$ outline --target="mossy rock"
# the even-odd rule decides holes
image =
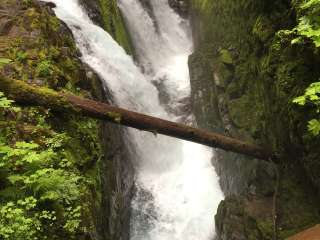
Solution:
[[[231,120],[232,120],[235,125],[239,128],[244,128],[248,130],[249,129],[256,124],[257,119],[253,113],[256,111],[253,107],[254,105],[252,101],[248,95],[244,95],[239,98],[230,100],[228,103],[228,108]]]
[[[217,238],[220,240],[227,240],[232,239],[237,240],[241,240],[245,239],[250,240],[272,240],[273,238],[274,225],[273,224],[272,216],[270,216],[269,212],[262,208],[270,208],[270,200],[272,203],[272,199],[267,199],[259,202],[255,200],[246,200],[248,199],[232,196],[230,196],[220,203],[217,214],[215,218],[216,222],[216,230],[219,237]],[[258,223],[256,214],[260,215],[260,220]]]

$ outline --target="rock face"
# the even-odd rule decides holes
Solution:
[[[104,239],[110,239],[129,240],[130,234],[130,215],[131,203],[134,179],[134,168],[131,160],[130,143],[125,142],[123,128],[109,123],[103,123],[101,135],[105,151],[104,161],[100,164],[102,189],[101,193],[102,197],[101,207],[102,206],[101,213],[103,217],[99,230]],[[115,0],[93,0],[87,1],[81,0],[82,5],[84,6],[90,17],[94,22],[104,28],[128,53],[132,53],[133,49],[131,45],[131,41],[120,12],[118,8]],[[104,100],[109,103],[112,102],[112,96],[108,93],[108,89],[105,89],[105,96]]]
[[[273,239],[273,233],[274,233],[272,218],[273,202],[273,198],[271,197],[263,199],[258,199],[254,198],[249,200],[245,198],[232,196],[234,197],[229,197],[221,203],[216,216],[216,228],[219,239],[227,240],[268,239]]]
[[[97,0],[80,0],[79,2],[83,7],[86,11],[89,16],[94,23],[102,27],[104,23],[103,17],[101,11],[100,2]]]
[[[123,135],[124,137],[123,129],[119,126],[106,123],[103,125],[102,137],[103,135],[106,152],[104,160],[101,164],[102,198],[102,212],[103,218],[100,231],[103,233],[104,239],[110,239],[129,240],[130,234],[131,201],[132,197],[134,178],[134,168],[130,157],[132,153],[129,152],[129,143],[124,140]]]
[[[125,49],[128,54],[133,54],[133,47],[131,41],[130,36],[126,28],[123,18],[119,9],[117,6],[117,0],[80,0],[81,5],[85,8],[90,18],[98,25],[104,28],[121,46]]]
[[[187,18],[189,15],[189,0],[168,0],[169,4],[178,14],[184,18]]]
[[[278,168],[271,164],[235,154],[218,151],[217,157],[213,162],[219,175],[222,188],[226,195],[226,200],[221,203],[216,219],[218,238],[222,240],[239,239],[272,239],[275,234],[281,239],[319,221],[319,200],[316,193],[320,189],[319,178],[315,173],[320,167],[316,159],[320,159],[320,141],[307,137],[306,127],[307,111],[303,112],[291,104],[294,97],[300,95],[309,84],[319,78],[320,71],[313,66],[320,61],[320,55],[310,46],[291,47],[288,40],[280,40],[277,31],[281,29],[291,29],[295,24],[295,17],[288,11],[296,6],[289,1],[282,1],[272,4],[266,1],[254,1],[248,0],[240,2],[216,0],[208,1],[194,0],[191,4],[191,11],[195,50],[189,59],[192,93],[192,104],[199,126],[235,137],[270,147],[279,152],[282,157]]]

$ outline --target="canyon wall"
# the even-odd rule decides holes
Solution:
[[[286,36],[281,30],[291,29],[297,24],[298,14],[296,10],[299,1],[279,1],[272,3],[265,1],[252,1],[248,0],[237,2],[226,0],[200,1],[192,1],[191,14],[195,44],[195,51],[190,57],[189,61],[192,89],[192,102],[199,126],[273,149],[280,155],[280,162],[276,165],[227,152],[217,151],[217,159],[213,161],[219,175],[221,186],[227,197],[220,205],[216,218],[216,225],[219,239],[272,239],[276,235],[282,239],[319,221],[319,162],[320,152],[319,137],[313,137],[306,130],[307,121],[312,116],[312,112],[295,106],[292,102],[295,97],[301,95],[306,87],[319,78],[319,55],[312,44],[291,45],[292,36]]]

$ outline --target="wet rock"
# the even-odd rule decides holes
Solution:
[[[256,240],[265,239],[272,240],[273,238],[274,224],[272,212],[273,208],[273,198],[255,199],[248,199],[234,196],[230,196],[225,199],[219,206],[217,214],[215,218],[216,220],[216,231],[218,236],[217,240]]]
[[[149,16],[152,20],[156,30],[158,31],[159,27],[158,28],[158,24],[155,18],[154,11],[152,5],[149,0],[139,0],[141,4],[148,14]]]
[[[174,9],[181,17],[186,18],[189,16],[189,0],[168,0],[170,7]]]
[[[94,23],[100,26],[103,26],[103,19],[101,10],[99,1],[97,0],[79,0],[80,4],[81,4],[88,14],[88,15],[92,20]]]
[[[56,6],[56,4],[52,2],[46,2],[45,5],[51,8],[55,8]]]
[[[9,33],[12,27],[14,22],[13,21],[12,19],[3,19],[5,20],[0,20],[0,36],[3,35],[5,35]]]
[[[100,231],[103,233],[104,239],[116,239],[129,240],[130,238],[131,201],[133,196],[134,184],[134,173],[133,160],[134,152],[131,152],[130,143],[124,139],[125,133],[124,129],[119,126],[108,123],[104,123],[102,129],[102,136],[104,136],[105,154],[104,160],[102,161],[101,168],[102,193],[102,215],[104,216],[101,220]]]

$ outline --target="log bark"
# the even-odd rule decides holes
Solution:
[[[195,128],[185,125],[153,117],[143,114],[108,105],[107,104],[91,100],[63,92],[58,92],[44,87],[32,86],[22,81],[9,79],[0,75],[0,91],[4,92],[10,98],[21,104],[36,105],[47,107],[57,111],[70,112],[118,124],[153,133],[157,133],[197,143],[208,146],[238,153],[265,160],[271,160],[275,161],[277,158],[273,152],[265,148],[249,143],[219,134]]]

